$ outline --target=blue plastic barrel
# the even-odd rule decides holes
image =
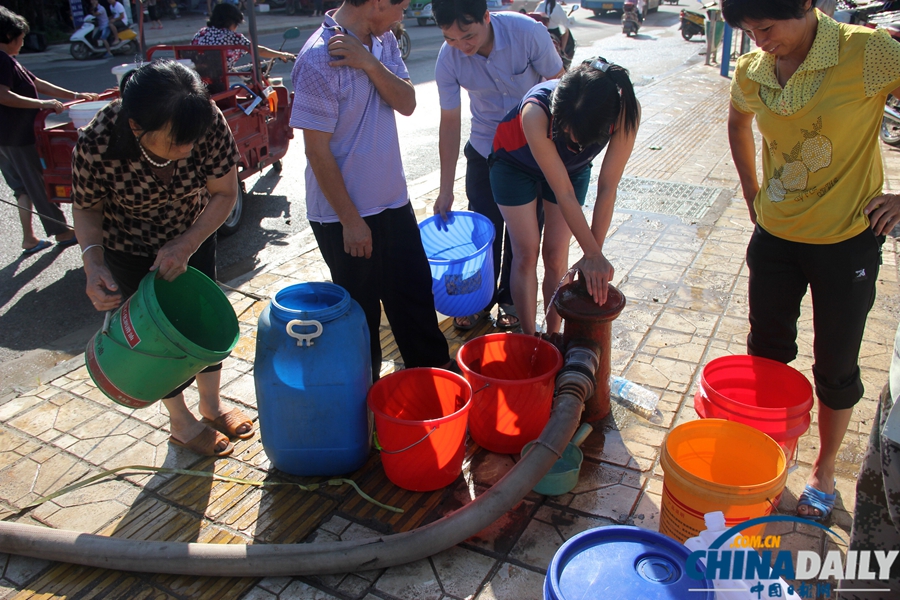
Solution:
[[[485,308],[492,298],[494,289],[493,256],[491,249],[495,234],[494,226],[488,218],[477,213],[465,211],[447,213],[449,220],[445,222],[439,214],[419,223],[420,234],[432,273],[435,309],[446,316],[461,317],[471,315]]]
[[[363,311],[344,288],[331,283],[313,282],[289,286],[279,291],[259,317],[254,372],[261,438],[265,451],[275,468],[299,476],[338,475],[353,471],[364,464],[370,451],[371,427],[365,398],[372,381],[372,372],[368,329]]]
[[[715,600],[713,581],[691,579],[686,572],[685,565],[690,552],[686,547],[665,535],[631,526],[608,526],[585,531],[571,538],[558,550],[550,564],[544,584],[544,600],[572,600],[630,598],[645,600]]]

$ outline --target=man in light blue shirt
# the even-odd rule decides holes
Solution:
[[[431,273],[411,206],[401,160],[395,112],[409,116],[416,106],[415,93],[390,25],[400,20],[410,0],[345,0],[337,10],[330,11],[299,53],[291,76],[296,90],[290,124],[303,131],[308,166],[306,174],[307,216],[334,283],[345,288],[366,314],[374,375],[377,380],[383,362],[379,331],[383,307],[406,367],[451,367],[448,344],[438,324],[433,298]]]
[[[560,77],[563,73],[562,61],[545,27],[531,18],[512,12],[488,13],[486,0],[433,0],[432,7],[436,22],[443,31],[445,42],[439,53],[435,71],[441,106],[439,145],[441,173],[439,194],[433,211],[443,215],[452,208],[454,183],[461,133],[461,89],[468,90],[472,115],[471,134],[464,151],[467,160],[466,189],[470,209],[487,217],[494,223],[496,233],[493,246],[494,282],[501,281],[491,301],[480,314],[455,319],[455,326],[461,329],[472,329],[495,303],[500,304],[497,326],[511,329],[519,324],[513,313],[509,283],[511,248],[502,217],[491,193],[488,159],[497,125],[534,85],[543,80]],[[503,254],[504,237],[507,250]]]

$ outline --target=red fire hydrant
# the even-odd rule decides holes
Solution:
[[[602,305],[597,305],[589,294],[583,281],[579,280],[561,287],[553,302],[555,308],[564,321],[563,342],[563,354],[575,345],[592,347],[599,355],[599,366],[595,374],[596,386],[594,395],[586,400],[583,421],[594,422],[605,418],[610,412],[610,393],[609,380],[611,368],[611,322],[617,318],[627,303],[625,297],[613,284],[608,286],[607,301]]]

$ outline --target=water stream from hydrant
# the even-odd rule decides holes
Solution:
[[[547,317],[550,310],[562,286],[566,284],[569,280],[574,281],[575,274],[578,273],[578,269],[573,267],[568,270],[560,280],[556,288],[549,301],[544,305],[543,318],[540,326],[537,332],[537,339],[534,350],[531,357],[527,378],[533,377],[533,372],[537,359],[541,337],[539,336],[543,333],[546,333]]]

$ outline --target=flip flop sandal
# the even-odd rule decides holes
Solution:
[[[836,492],[831,494],[827,494],[807,484],[798,499],[797,507],[804,506],[818,510],[821,514],[817,515],[811,514],[803,514],[797,513],[797,516],[803,518],[814,521],[822,521],[827,519],[831,514],[834,507],[836,496]]]
[[[466,317],[455,317],[453,321],[454,327],[459,330],[466,331],[473,329],[485,318],[489,315],[489,311],[484,310]],[[468,321],[468,325],[462,325],[459,323],[459,319],[465,319]]]
[[[183,442],[177,439],[173,436],[170,436],[169,441],[173,445],[185,448],[197,454],[204,456],[221,457],[225,457],[231,454],[234,449],[234,445],[229,441],[227,447],[223,450],[217,452],[216,448],[218,444],[223,438],[227,440],[223,435],[207,425],[200,433],[188,442]]]
[[[506,305],[498,304],[498,312],[497,317],[494,321],[495,328],[506,330],[513,330],[520,327],[520,321],[516,313],[514,305]]]
[[[243,440],[253,437],[254,433],[252,420],[238,408],[235,408],[213,420],[204,418],[200,421],[231,438],[235,438]],[[250,429],[244,433],[238,434],[237,431],[244,423],[250,425]]]
[[[53,242],[44,239],[39,241],[36,245],[31,248],[26,249],[22,251],[22,256],[29,256],[35,254],[48,248],[52,246]]]

